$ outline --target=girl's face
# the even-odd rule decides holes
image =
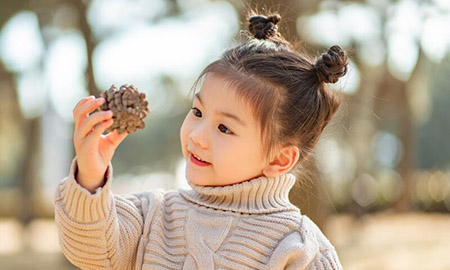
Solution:
[[[180,131],[180,136],[183,154],[186,160],[186,178],[193,183],[202,186],[220,186],[233,184],[254,178],[263,175],[263,168],[267,165],[262,154],[262,144],[260,136],[260,129],[252,115],[251,110],[244,102],[237,99],[233,90],[229,88],[227,81],[221,77],[209,75],[204,82],[201,90],[196,95],[191,111],[187,114]],[[201,159],[206,162],[198,161],[194,155]]]

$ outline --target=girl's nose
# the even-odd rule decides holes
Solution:
[[[189,137],[195,144],[204,149],[208,148],[207,147],[207,144],[205,136],[204,127],[201,125],[198,126],[192,129],[189,135]]]

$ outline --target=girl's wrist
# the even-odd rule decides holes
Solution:
[[[88,190],[91,194],[95,193],[95,190],[100,187],[102,187],[106,184],[107,170],[105,172],[102,179],[94,179],[90,180],[88,177],[84,177],[79,171],[77,166],[75,171],[75,175],[74,176],[75,180],[79,185]]]

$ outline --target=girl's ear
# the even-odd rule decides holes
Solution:
[[[291,145],[282,147],[270,162],[263,170],[263,174],[268,177],[273,177],[289,172],[294,166],[297,162],[299,158],[299,149],[295,146]]]

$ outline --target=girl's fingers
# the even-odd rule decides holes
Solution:
[[[89,112],[90,113],[97,108],[101,106],[104,102],[104,98],[97,98],[99,99],[94,99],[86,101],[85,103],[81,105],[78,109],[74,111],[75,127],[75,129],[79,128],[83,122],[88,116]]]
[[[125,132],[121,134],[118,133],[117,129],[113,130],[113,131],[106,135],[106,139],[110,141],[114,146],[117,146],[127,137],[128,133],[129,132]]]
[[[92,96],[85,97],[78,102],[74,108],[73,111],[77,110],[80,106],[86,103],[86,102],[95,98],[95,96],[91,95]]]
[[[113,115],[112,111],[101,111],[93,114],[87,117],[85,121],[82,122],[80,126],[78,131],[78,135],[82,138],[83,138],[89,134],[92,130],[94,126],[102,122],[102,121],[111,119]]]
[[[92,131],[88,136],[93,136],[91,137],[97,138],[101,136],[105,130],[113,124],[113,119],[109,119],[107,120],[97,124]]]
[[[80,107],[90,100],[94,99],[96,97],[92,96],[88,96],[90,97],[86,97],[80,100],[76,105],[73,110],[73,115],[74,119],[76,118],[76,114]]]

